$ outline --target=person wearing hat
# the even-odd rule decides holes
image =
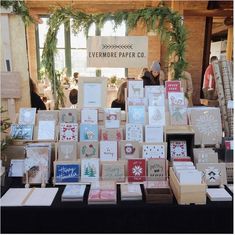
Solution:
[[[142,76],[144,86],[149,85],[164,85],[163,79],[162,78],[162,74],[164,74],[161,70],[160,63],[157,61],[153,61],[153,62],[150,68],[150,71],[147,71],[145,72],[143,78]]]

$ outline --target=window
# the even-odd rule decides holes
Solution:
[[[88,76],[93,77],[97,75],[97,70],[101,72],[101,76],[109,77],[113,76],[117,76],[119,78],[125,77],[125,68],[91,68],[87,67],[87,39],[83,31],[79,32],[78,34],[74,34],[72,30],[71,24],[72,20],[71,19],[69,30],[65,30],[64,25],[61,25],[57,34],[57,52],[55,56],[55,69],[61,71],[67,66],[67,75],[72,76],[74,72],[79,72],[80,76]],[[48,29],[47,21],[49,17],[41,17],[43,23],[38,25],[38,33],[37,37],[38,43],[38,67],[40,67],[41,58],[45,40]],[[126,32],[126,26],[124,22],[114,31],[114,21],[107,21],[104,26],[100,31],[100,36],[125,36]],[[96,36],[96,25],[92,24],[87,35],[92,36]]]

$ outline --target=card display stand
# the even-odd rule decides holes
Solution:
[[[177,201],[179,205],[200,204],[206,204],[206,190],[207,186],[205,183],[201,184],[189,185],[184,185],[180,184],[174,172],[172,167],[170,167],[170,185]]]

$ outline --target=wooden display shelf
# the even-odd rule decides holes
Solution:
[[[205,106],[212,107],[219,107],[219,101],[217,100],[201,99],[200,98],[200,103]]]
[[[188,184],[182,185],[184,184],[180,184],[171,166],[170,171],[170,185],[178,203],[179,204],[184,205],[184,204],[188,205],[191,204],[206,204],[206,190],[207,186],[205,183],[201,184],[190,185]]]

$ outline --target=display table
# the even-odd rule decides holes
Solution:
[[[1,232],[4,233],[233,233],[233,202],[210,202],[208,199],[206,205],[177,205],[175,198],[173,204],[145,204],[145,196],[141,202],[120,202],[120,195],[118,190],[118,205],[87,205],[86,200],[84,203],[78,202],[61,202],[61,195],[65,186],[59,186],[59,190],[55,198],[51,207],[1,207]],[[9,185],[9,178],[7,185],[16,188],[16,184],[11,181]],[[2,188],[2,194],[8,189]],[[84,195],[87,197],[89,188]]]

